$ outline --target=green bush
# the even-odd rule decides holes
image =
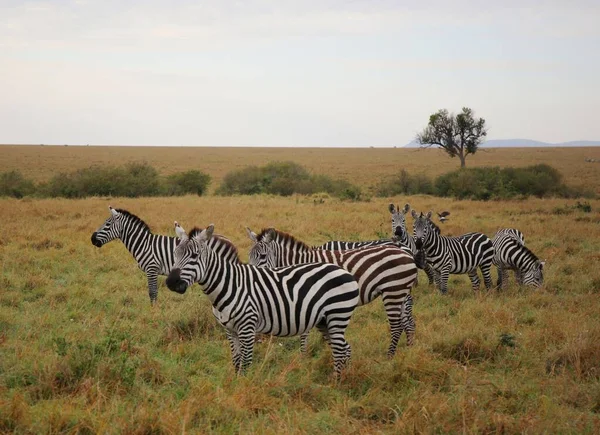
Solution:
[[[269,194],[287,196],[294,194],[309,194],[324,192],[343,199],[359,200],[361,196],[361,189],[344,180],[333,179],[325,175],[312,175],[302,166],[293,162],[273,162],[261,167],[251,166],[228,173],[215,193],[222,195],[249,194]]]
[[[435,192],[432,180],[425,174],[410,175],[406,170],[402,169],[399,174],[384,182],[379,185],[376,190],[378,196],[392,196],[400,194],[410,195],[417,194],[434,194]]]
[[[24,178],[22,174],[17,170],[12,170],[14,171],[5,172],[0,175],[0,196],[8,196],[17,198],[21,198],[25,196],[32,195],[35,191],[35,186],[33,182]]]
[[[210,180],[210,176],[198,170],[191,170],[185,172],[173,174],[167,177],[164,183],[163,193],[168,196],[175,196],[189,194],[195,194],[200,196],[206,193]]]
[[[520,195],[525,196],[533,195],[538,197],[557,196],[564,196],[570,190],[562,182],[562,176],[556,169],[544,164],[520,168],[510,168],[486,167],[461,169],[438,176],[435,182],[436,193],[440,196],[449,196],[461,199],[472,199],[481,200],[513,198]]]
[[[206,192],[210,179],[208,175],[196,170],[173,174],[165,178],[161,177],[156,169],[146,163],[131,163],[122,167],[104,166],[93,166],[70,173],[59,173],[46,182],[32,188],[38,196],[49,197],[81,198],[92,196],[115,196],[132,197],[170,195],[182,195],[190,193],[200,195]]]

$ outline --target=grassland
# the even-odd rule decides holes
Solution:
[[[211,192],[218,186],[227,172],[243,168],[248,165],[263,165],[267,162],[281,160],[292,160],[304,166],[315,174],[326,174],[336,178],[342,178],[362,186],[368,191],[380,182],[404,169],[413,174],[424,172],[431,177],[456,169],[459,165],[458,160],[450,158],[439,149],[391,149],[387,148],[335,149],[298,148],[294,149],[262,148],[133,147],[25,146],[0,146],[0,171],[19,169],[28,178],[38,181],[46,180],[58,172],[68,172],[94,165],[115,164],[144,161],[155,167],[164,175],[196,168],[211,175],[213,180]],[[600,196],[600,163],[586,163],[585,158],[600,160],[600,147],[581,148],[518,148],[481,150],[467,159],[467,167],[492,166],[526,166],[541,163],[546,163],[558,169],[563,174],[565,183],[574,187],[594,186],[596,193]]]
[[[93,198],[82,200],[46,199],[0,199],[0,433],[458,433],[599,433],[600,421],[600,200],[591,200],[591,214],[573,207],[577,201],[541,199],[481,203],[420,196],[385,198],[356,203],[328,200],[315,206],[311,197],[187,197],[173,198]],[[414,294],[418,341],[411,349],[401,344],[395,359],[387,360],[388,330],[380,301],[357,310],[348,329],[348,341],[353,345],[353,362],[338,385],[331,380],[331,356],[316,334],[311,335],[309,357],[300,356],[298,339],[272,339],[257,345],[253,366],[245,378],[234,375],[225,335],[212,316],[208,302],[196,285],[183,296],[170,292],[161,280],[158,307],[150,308],[145,277],[121,243],[115,241],[98,250],[90,244],[90,235],[108,216],[107,204],[130,210],[144,219],[155,232],[173,235],[172,222],[178,220],[187,228],[215,223],[216,231],[233,239],[245,260],[250,244],[243,227],[277,226],[314,245],[333,238],[360,240],[381,237],[390,232],[388,202],[409,203],[417,210],[446,209],[453,213],[442,229],[448,235],[478,230],[491,235],[501,226],[521,228],[531,249],[547,261],[544,287],[538,291],[512,286],[506,291],[473,294],[466,276],[452,276],[446,298],[427,286],[424,273]],[[331,158],[328,172],[350,173],[360,168],[379,168],[379,163],[361,152],[333,165],[335,150],[314,153],[315,166]],[[172,149],[180,171],[195,166],[194,150]],[[40,161],[29,173],[49,177],[52,171]],[[82,154],[71,162],[87,166],[95,160]],[[105,162],[116,163],[121,149],[114,149]],[[1,170],[16,164],[3,153]],[[599,172],[579,174],[599,184]],[[564,177],[581,183],[575,169]],[[556,167],[569,153],[555,155]],[[406,167],[420,167],[420,162],[406,161]],[[232,155],[231,162],[243,162],[244,158]],[[59,149],[78,152],[73,146]]]

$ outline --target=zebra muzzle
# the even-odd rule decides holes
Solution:
[[[91,243],[95,246],[99,248],[103,245],[102,244],[97,238],[97,232],[94,232],[91,237]]]
[[[180,269],[173,269],[169,274],[166,281],[166,284],[169,289],[180,294],[184,294],[186,292],[188,285],[181,279],[180,274]]]

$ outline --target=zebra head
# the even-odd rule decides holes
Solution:
[[[418,250],[422,249],[425,242],[428,238],[432,228],[430,219],[433,213],[430,211],[424,216],[422,212],[419,214],[413,209],[411,213],[414,220],[413,226],[414,230],[415,244]]]
[[[91,241],[93,245],[99,248],[105,244],[121,236],[122,228],[123,214],[109,205],[109,208],[111,215],[97,231],[92,234]]]
[[[207,243],[213,234],[214,226],[213,224],[201,231],[197,229],[193,229],[189,236],[183,228],[175,221],[175,229],[180,241],[174,252],[174,264],[167,278],[166,283],[169,289],[181,294],[185,293],[188,287],[201,280],[206,268],[206,262],[209,249]]]
[[[546,261],[537,260],[526,272],[522,274],[521,279],[521,284],[525,285],[529,285],[538,288],[543,285],[543,269]]]
[[[392,234],[397,236],[396,229],[400,227],[404,231],[406,231],[406,215],[410,209],[410,204],[406,203],[403,209],[400,209],[398,205],[394,208],[394,204],[390,203],[388,208],[392,216]]]
[[[276,252],[275,254],[276,245],[274,241],[275,235],[275,230],[271,228],[263,232],[262,236],[259,236],[247,227],[246,228],[249,237],[253,243],[249,253],[249,261],[247,263],[258,267],[265,267],[272,268],[277,266],[276,261]]]

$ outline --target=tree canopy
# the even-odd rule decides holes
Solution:
[[[438,146],[443,149],[452,157],[459,157],[461,163],[461,167],[465,167],[465,160],[467,155],[475,153],[487,134],[484,118],[476,118],[472,109],[465,106],[459,114],[449,113],[447,109],[442,109],[430,116],[428,125],[416,138],[420,144],[427,147],[434,146]]]

